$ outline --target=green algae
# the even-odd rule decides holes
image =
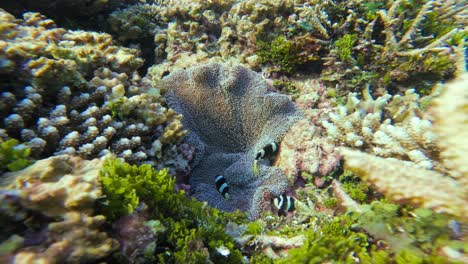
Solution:
[[[257,54],[261,63],[271,63],[276,69],[276,71],[290,73],[293,71],[296,66],[298,58],[295,50],[294,49],[294,44],[283,36],[279,36],[270,42],[260,41],[257,44]]]
[[[0,144],[0,171],[9,171],[11,172],[20,170],[32,164],[32,161],[28,158],[30,154],[30,148],[25,147],[20,145],[19,141],[15,139],[12,139],[5,141]]]
[[[354,34],[345,34],[345,35],[337,40],[336,39],[335,45],[338,53],[338,57],[343,61],[346,61],[351,59],[352,49],[358,37]]]
[[[246,215],[239,212],[227,213],[209,207],[205,204],[192,199],[187,198],[184,192],[175,190],[175,179],[169,175],[166,169],[156,171],[149,165],[133,166],[115,159],[106,161],[101,174],[103,189],[106,199],[99,207],[100,212],[107,216],[109,220],[115,219],[123,215],[133,212],[138,204],[144,202],[151,211],[151,219],[147,224],[158,229],[157,247],[151,257],[162,263],[170,262],[181,263],[197,263],[210,261],[214,262],[239,263],[242,257],[240,250],[236,248],[233,239],[225,233],[224,228],[229,221],[235,221],[240,223],[248,221]],[[228,256],[221,255],[216,249],[224,246],[229,252]]]
[[[275,88],[281,93],[289,95],[294,99],[298,98],[300,94],[299,95],[299,91],[295,85],[290,81],[285,81],[276,79],[274,80],[273,81],[273,87]]]

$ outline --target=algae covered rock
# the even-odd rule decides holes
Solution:
[[[260,164],[260,173],[255,174],[253,168],[256,155],[267,145],[273,142],[279,142],[292,124],[302,117],[287,96],[268,92],[268,86],[260,75],[241,66],[230,68],[221,64],[209,64],[173,73],[162,81],[162,86],[168,91],[166,96],[169,104],[175,110],[184,115],[183,124],[188,129],[187,142],[196,148],[193,174],[190,179],[194,196],[201,200],[207,201],[211,205],[220,209],[230,211],[240,209],[249,211],[252,218],[257,217],[262,210],[269,195],[277,196],[287,189],[287,180],[282,171],[265,163]],[[225,200],[217,190],[214,179],[218,175],[223,175],[230,186],[231,201]]]

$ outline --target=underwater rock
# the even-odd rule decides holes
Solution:
[[[258,173],[254,173],[254,162],[257,155],[267,144],[280,142],[290,126],[302,117],[293,104],[285,95],[267,92],[268,86],[260,75],[241,66],[230,68],[221,64],[215,63],[174,72],[162,81],[162,87],[168,90],[166,95],[169,106],[184,115],[183,123],[188,132],[185,140],[196,148],[192,174],[189,180],[194,197],[207,202],[212,206],[227,211],[239,209],[249,212],[251,218],[257,218],[269,199],[283,193],[289,184],[282,170],[275,167],[267,160],[259,160]],[[223,175],[229,185],[231,200],[226,200],[218,191],[215,184],[216,175]]]

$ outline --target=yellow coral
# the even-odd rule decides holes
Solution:
[[[458,182],[435,171],[423,169],[413,164],[400,160],[389,158],[382,158],[351,149],[343,148],[339,150],[345,161],[344,167],[357,175],[374,186],[379,191],[386,194],[393,200],[397,202],[406,203],[433,209],[437,211],[449,213],[464,218],[468,218],[468,212],[466,207],[467,199],[468,198],[462,187]]]
[[[92,213],[94,201],[102,195],[98,177],[100,168],[103,161],[98,159],[87,161],[77,157],[73,157],[66,155],[61,155],[41,160],[23,170],[4,174],[0,182],[0,190],[16,190],[20,192],[20,201],[23,206],[31,210],[36,210],[42,214],[51,217],[58,217],[72,210],[79,210],[85,213]]]
[[[435,100],[434,105],[430,110],[435,117],[434,125],[434,129],[439,137],[439,144],[441,148],[441,156],[444,161],[445,166],[450,169],[449,175],[457,178],[464,186],[468,187],[468,163],[466,159],[468,155],[468,73],[465,73],[458,79],[446,85],[440,96]]]

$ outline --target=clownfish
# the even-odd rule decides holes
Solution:
[[[229,194],[229,187],[223,175],[217,175],[215,178],[215,180],[216,188],[221,195],[227,200],[231,200],[231,196]]]
[[[285,194],[281,194],[273,199],[273,202],[275,206],[278,210],[278,215],[281,216],[286,216],[288,212],[291,212],[295,210],[295,200],[294,198],[290,196]]]
[[[273,160],[278,150],[278,144],[274,142],[272,142],[259,151],[256,156],[254,162],[254,169],[253,167],[254,174],[258,174],[258,161],[262,159],[267,158],[271,161]]]

